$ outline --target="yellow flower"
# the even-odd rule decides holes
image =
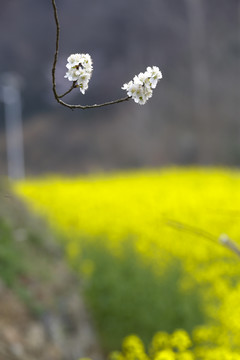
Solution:
[[[154,360],[174,360],[176,359],[175,354],[171,349],[167,349],[162,351],[161,351],[156,354],[154,358]]]
[[[123,352],[125,355],[130,354],[138,354],[145,353],[145,351],[143,343],[140,339],[140,338],[135,335],[130,335],[124,339],[122,347],[123,348]]]
[[[178,353],[176,356],[176,360],[194,360],[195,358],[192,352],[190,351],[183,351],[185,352]]]
[[[185,330],[176,330],[171,336],[171,346],[179,351],[184,351],[189,348],[192,344],[192,343],[188,334]]]
[[[109,360],[124,360],[124,357],[121,352],[117,351],[113,351],[115,352],[111,352],[109,356]]]
[[[153,355],[163,349],[165,349],[169,347],[170,345],[170,337],[168,333],[166,332],[160,331],[162,332],[157,332],[154,336],[151,343],[150,350],[150,354]]]

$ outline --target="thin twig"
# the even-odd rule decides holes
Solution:
[[[62,98],[68,94],[75,88],[78,87],[76,85],[76,81],[74,81],[72,85],[69,90],[68,90],[64,93],[62,95],[58,95],[59,100],[61,98]]]
[[[235,253],[236,255],[240,257],[240,249],[238,245],[226,235],[225,234],[221,234],[223,235],[220,235],[219,240],[220,244],[221,244],[227,248],[231,251]]]
[[[227,235],[223,234],[219,236],[218,243],[216,240],[217,238],[218,237],[206,231],[196,227],[190,225],[184,224],[174,220],[169,219],[165,219],[164,222],[169,226],[176,229],[190,233],[191,233],[204,238],[211,241],[213,243],[217,245],[222,245],[227,248],[232,252],[236,254],[239,258],[240,256],[240,249],[237,243],[230,239]]]
[[[55,98],[58,103],[68,108],[73,109],[82,109],[97,108],[115,104],[127,101],[132,98],[129,96],[115,100],[106,102],[105,103],[89,105],[74,105],[68,104],[60,99],[73,90],[73,86],[67,91],[62,95],[58,95],[56,89],[56,76],[55,76],[57,60],[58,60],[59,45],[60,31],[60,27],[58,17],[57,9],[56,5],[55,0],[52,0],[52,4],[54,13],[54,17],[56,26],[56,44],[54,57],[52,69],[52,87],[54,95]]]
[[[58,101],[58,95],[56,91],[56,80],[55,73],[58,56],[59,46],[60,28],[58,18],[57,10],[55,0],[52,0],[52,4],[54,12],[54,15],[56,27],[56,34],[55,51],[53,64],[52,71],[52,78],[53,92],[56,100]]]
[[[169,219],[164,219],[164,222],[169,226],[176,229],[190,233],[193,233],[198,236],[203,237],[215,243],[216,243],[216,236],[206,231],[196,227],[173,220]]]
[[[115,104],[126,101],[130,99],[130,97],[126,97],[121,99],[120,99],[103,103],[102,104],[84,105],[76,105],[68,104],[64,102],[58,98],[57,102],[64,106],[73,110],[74,109],[84,109],[97,108],[106,106]]]

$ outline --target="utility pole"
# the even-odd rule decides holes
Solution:
[[[207,50],[206,45],[207,35],[206,31],[205,0],[185,0],[185,3],[188,14],[189,30],[189,38],[190,52],[192,67],[193,105],[193,118],[196,135],[195,140],[198,150],[198,160],[207,163],[212,146],[212,139],[208,137],[209,129],[209,118],[210,114],[209,93],[209,83],[208,62],[206,50]]]
[[[22,120],[22,107],[20,93],[20,82],[18,76],[12,73],[4,73],[0,78],[0,85],[2,89],[2,95],[1,99],[4,105],[5,122],[7,151],[7,161],[8,177],[11,179],[22,179],[25,177],[24,154],[23,143]]]
[[[193,85],[194,107],[195,116],[199,118],[203,118],[207,115],[209,108],[209,79],[207,59],[206,50],[206,38],[207,40],[204,0],[184,0],[188,11],[189,19],[189,30],[192,65]]]

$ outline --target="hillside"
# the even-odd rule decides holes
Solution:
[[[81,357],[90,356],[96,359],[102,359],[92,322],[82,298],[80,282],[67,266],[61,249],[56,245],[52,236],[44,222],[30,214],[20,201],[12,194],[8,184],[1,182],[0,187],[0,315],[0,359],[9,360],[64,360],[77,359]]]

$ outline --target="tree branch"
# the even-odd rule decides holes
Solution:
[[[74,109],[85,109],[102,107],[119,103],[127,101],[132,98],[129,96],[115,100],[106,102],[104,103],[89,105],[72,105],[65,102],[60,99],[63,97],[72,91],[75,87],[74,83],[72,86],[69,90],[64,93],[65,94],[59,95],[57,94],[56,85],[56,76],[55,74],[56,70],[56,66],[58,58],[59,46],[60,31],[60,27],[57,10],[56,4],[55,0],[51,0],[53,8],[56,27],[56,44],[54,57],[52,69],[52,88],[56,101],[63,106],[64,106],[73,110]]]
[[[227,248],[231,251],[235,253],[239,258],[240,256],[240,249],[238,245],[238,244],[229,238],[227,235],[223,234],[221,236],[220,234],[219,240],[220,244],[221,244]]]
[[[230,239],[227,235],[223,234],[219,236],[218,242],[216,241],[217,237],[214,235],[206,231],[196,227],[178,222],[170,219],[165,219],[164,222],[169,226],[178,230],[188,232],[204,238],[208,240],[209,240],[216,245],[222,245],[227,248],[232,252],[235,253],[240,259],[240,249],[237,243]]]
[[[61,98],[62,98],[69,93],[75,88],[78,87],[76,85],[76,81],[74,81],[72,85],[69,90],[68,90],[64,93],[62,95],[58,95],[59,100]]]

